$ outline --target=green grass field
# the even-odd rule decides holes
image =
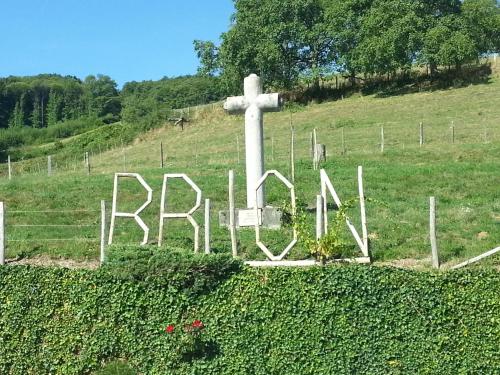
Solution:
[[[438,204],[438,245],[442,261],[452,264],[500,245],[500,77],[496,70],[488,83],[461,88],[394,96],[374,95],[366,96],[356,95],[339,101],[307,106],[265,115],[264,125],[267,169],[276,169],[289,177],[290,123],[294,126],[296,134],[296,190],[300,201],[311,207],[320,188],[318,171],[313,171],[309,147],[311,130],[317,128],[318,142],[327,145],[328,161],[323,165],[342,200],[357,197],[356,167],[361,164],[364,169],[365,196],[373,200],[367,204],[368,226],[371,250],[375,261],[418,260],[429,259],[428,220],[429,196],[436,196]],[[139,172],[154,189],[153,202],[142,216],[151,229],[150,240],[157,241],[160,193],[163,173],[187,173],[202,190],[204,197],[212,200],[212,248],[218,252],[230,252],[229,232],[217,226],[217,211],[227,209],[228,169],[236,170],[237,206],[244,207],[245,199],[243,116],[227,116],[220,108],[196,113],[184,131],[170,125],[142,134],[133,143],[91,156],[92,172],[88,177],[80,154],[72,157],[54,155],[54,176],[46,177],[46,159],[35,159],[29,162],[35,173],[25,173],[24,162],[13,163],[13,180],[7,181],[7,165],[1,165],[0,198],[7,206],[7,257],[42,255],[80,259],[98,259],[99,209],[101,198],[111,203],[114,172]],[[186,220],[168,222],[165,242],[168,246],[187,248],[192,247],[192,228]],[[194,194],[185,185],[175,182],[170,190],[168,205],[170,209],[185,211],[194,203]],[[122,183],[121,210],[137,208],[145,198],[145,193],[132,180]],[[115,240],[119,242],[139,242],[142,235],[133,220],[118,219]],[[254,230],[239,231],[241,254],[246,258],[263,256],[254,244]],[[267,185],[269,204],[281,206],[288,196],[286,189],[271,179]],[[265,241],[278,252],[290,240],[290,230],[282,233],[265,231]],[[160,168],[160,141],[164,146],[166,159],[165,168]],[[359,229],[359,210],[356,206],[349,213]],[[419,122],[424,124],[425,144],[419,145]],[[308,255],[299,246],[290,256],[297,259]],[[385,136],[385,151],[380,151],[380,132],[383,125]],[[482,264],[498,264],[497,257]],[[23,211],[80,211],[76,212],[24,212]],[[311,230],[313,232],[313,213],[309,213]],[[202,224],[201,210],[194,216]],[[346,153],[342,152],[342,132]],[[68,241],[51,241],[69,238],[75,239]],[[77,227],[54,225],[85,225]],[[455,134],[453,144],[451,125]]]

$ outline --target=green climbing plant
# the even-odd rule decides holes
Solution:
[[[283,203],[282,209],[284,213],[285,223],[296,230],[299,240],[312,256],[322,263],[324,263],[328,260],[354,256],[356,251],[352,245],[347,241],[343,235],[345,228],[345,223],[349,218],[346,212],[360,199],[356,197],[343,202],[342,206],[338,208],[333,219],[329,223],[327,233],[317,240],[314,232],[307,223],[308,216],[304,209],[305,205],[301,202],[297,202],[294,214],[290,202]]]

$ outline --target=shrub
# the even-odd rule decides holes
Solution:
[[[118,358],[143,374],[458,374],[494,374],[500,366],[498,351],[500,294],[500,275],[497,271],[469,270],[440,274],[379,267],[335,266],[294,269],[243,269],[204,294],[185,294],[174,288],[162,287],[150,278],[139,277],[140,272],[132,279],[107,272],[13,266],[0,267],[0,374],[90,374]],[[164,330],[168,325],[197,320],[204,323],[204,340],[210,343],[210,356],[202,355],[187,363],[174,354],[178,345]],[[188,271],[170,272],[168,277],[179,281]]]
[[[121,279],[137,282],[144,282],[150,285],[167,286],[176,290],[193,294],[203,293],[215,287],[220,281],[224,280],[242,268],[242,262],[226,254],[215,254],[208,256],[201,254],[196,254],[182,250],[167,248],[159,248],[155,246],[142,247],[121,245],[110,247],[107,251],[107,259],[102,271],[107,272]]]

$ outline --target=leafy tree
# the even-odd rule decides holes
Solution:
[[[236,12],[233,17],[233,24],[229,31],[221,35],[222,41],[218,55],[223,77],[231,91],[239,91],[242,79],[250,73],[256,73],[262,75],[266,84],[280,88],[292,88],[296,83],[301,73],[314,74],[327,63],[330,52],[331,41],[324,25],[324,16],[322,4],[317,0],[293,0],[285,2],[277,0],[265,0],[257,2],[250,0],[235,0],[235,6]]]
[[[122,107],[122,117],[125,122],[140,122],[147,117],[147,122],[156,123],[167,119],[172,109],[178,109],[216,101],[223,98],[228,95],[223,88],[219,77],[199,76],[186,76],[184,77],[168,78],[166,77],[158,81],[130,82],[125,84],[121,93]]]
[[[383,1],[375,1],[369,11],[364,14],[361,21],[361,37],[357,48],[359,55],[358,62],[359,66],[365,73],[376,74],[394,73],[399,69],[410,70],[420,48],[422,40],[423,23],[416,13],[417,4],[410,0],[385,0]]]
[[[54,125],[61,120],[61,109],[62,101],[60,96],[57,91],[53,89],[50,91],[49,96],[47,107],[47,122],[48,126]]]
[[[455,15],[451,15],[441,19],[439,24],[433,27],[426,32],[423,50],[423,58],[428,62],[430,66],[453,66],[459,69],[466,62],[475,59],[478,55],[478,49],[471,35],[468,34],[464,24],[463,19]]]
[[[362,23],[364,15],[370,10],[373,0],[333,0],[326,3],[326,15],[329,31],[333,38],[334,42],[333,48],[335,55],[335,63],[339,71],[347,73],[354,84],[356,73],[363,71],[363,62],[361,59],[361,51],[359,47],[363,34]]]
[[[84,79],[85,103],[88,115],[91,116],[103,117],[107,115],[118,116],[121,110],[116,82],[106,75],[99,75],[95,76],[91,75]]]
[[[478,49],[479,53],[485,53],[500,52],[500,10],[499,3],[495,0],[465,0],[463,3],[462,10],[463,18],[465,22],[465,27],[469,36],[473,39]]]
[[[214,43],[210,41],[195,40],[193,43],[195,52],[200,62],[200,66],[198,69],[198,74],[205,76],[213,76],[217,73],[219,68],[218,55],[218,50]]]

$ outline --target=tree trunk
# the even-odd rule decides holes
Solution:
[[[434,77],[437,73],[437,64],[433,62],[432,61],[429,65],[430,75],[432,77]]]

